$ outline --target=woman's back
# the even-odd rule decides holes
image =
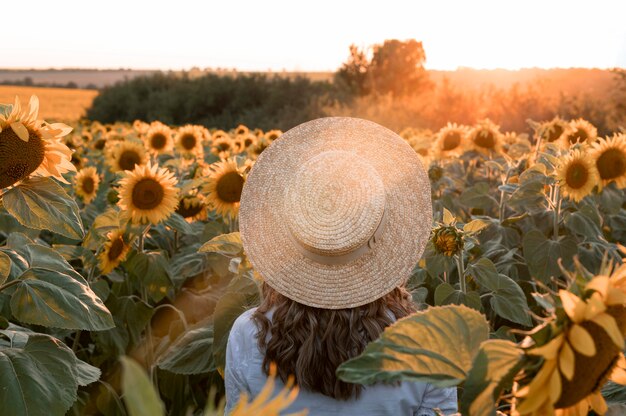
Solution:
[[[297,399],[284,413],[290,413],[307,408],[310,416],[323,415],[348,415],[352,414],[360,416],[371,415],[435,415],[434,408],[440,408],[444,414],[456,413],[457,405],[456,388],[438,389],[427,383],[413,382],[402,382],[399,386],[378,384],[370,386],[366,386],[358,399],[339,400],[301,388]],[[246,392],[249,396],[254,397],[259,394],[267,379],[262,367],[264,355],[260,350],[257,339],[258,329],[252,317],[256,307],[247,311],[236,320],[231,331],[228,342],[225,373],[227,402],[227,414],[237,402],[241,392]],[[275,393],[284,387],[278,378]],[[264,315],[271,320],[273,312],[269,311]]]

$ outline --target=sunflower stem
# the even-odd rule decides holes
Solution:
[[[72,346],[72,351],[75,352],[77,351],[80,344],[80,341],[79,343],[82,330],[78,330],[75,335]]]
[[[560,188],[558,184],[555,184],[554,189],[554,203],[553,201],[554,209],[553,234],[553,239],[558,241],[559,222],[561,203],[562,199],[560,193]]]
[[[466,283],[464,274],[465,272],[464,268],[463,255],[463,251],[461,251],[456,257],[457,267],[459,278],[460,288],[462,292],[462,293],[466,293]]]
[[[147,354],[148,367],[150,379],[153,383],[158,390],[158,384],[157,375],[154,369],[154,356],[151,323],[151,318],[147,324],[146,330]],[[148,298],[147,287],[143,284],[142,291],[142,299],[146,304],[150,305]]]

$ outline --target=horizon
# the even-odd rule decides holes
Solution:
[[[626,2],[600,0],[591,6],[582,0],[570,1],[559,0],[545,4],[538,0],[515,4],[484,0],[469,4],[460,0],[419,4],[392,0],[384,7],[370,1],[340,3],[322,0],[310,7],[277,0],[260,3],[246,1],[194,4],[192,0],[180,0],[174,9],[166,2],[156,2],[111,0],[105,7],[99,4],[60,0],[52,6],[42,0],[33,0],[33,9],[41,12],[29,14],[29,27],[51,27],[43,37],[41,31],[23,31],[21,19],[9,19],[5,24],[8,33],[20,33],[20,40],[3,47],[3,66],[7,69],[118,69],[175,71],[190,70],[195,67],[255,72],[335,72],[347,58],[350,43],[365,49],[389,39],[422,41],[426,56],[425,69],[453,72],[459,68],[518,70],[524,68],[554,69],[587,68],[609,69],[626,67],[626,28],[619,19],[626,14]],[[12,2],[7,15],[18,15],[17,10],[11,12]],[[94,31],[94,20],[100,24]]]

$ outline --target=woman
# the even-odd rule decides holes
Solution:
[[[299,395],[285,413],[308,409],[310,415],[434,415],[437,408],[445,414],[456,413],[456,388],[439,389],[425,383],[411,382],[365,386],[343,382],[335,374],[336,368],[343,362],[360,354],[368,343],[376,339],[389,324],[415,311],[409,295],[403,287],[423,252],[430,232],[432,217],[429,180],[419,157],[407,143],[394,133],[372,122],[350,118],[323,118],[297,126],[272,143],[259,157],[249,174],[241,195],[239,216],[241,237],[248,259],[263,280],[263,300],[260,306],[247,311],[235,321],[228,340],[225,374],[228,414],[243,391],[253,397],[258,395],[267,378],[270,362],[276,363],[279,377],[284,383],[291,374],[300,388]]]

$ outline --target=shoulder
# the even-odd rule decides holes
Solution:
[[[247,310],[238,317],[236,319],[233,324],[230,335],[230,338],[239,337],[249,338],[251,336],[255,336],[258,330],[255,323],[252,318],[252,316],[257,309],[258,308],[254,307]]]

